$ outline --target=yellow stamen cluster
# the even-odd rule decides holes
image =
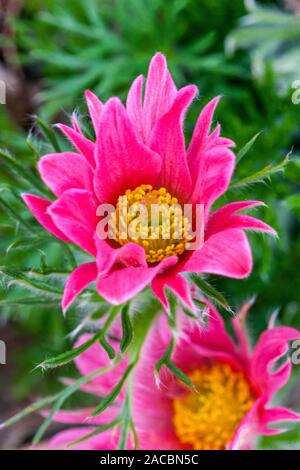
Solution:
[[[226,444],[231,441],[241,421],[251,407],[254,400],[250,387],[242,373],[234,371],[228,364],[216,363],[209,366],[204,366],[194,371],[189,377],[195,385],[197,391],[189,392],[179,398],[174,399],[173,404],[174,415],[173,416],[173,422],[176,434],[179,440],[184,444],[190,445],[195,450],[221,450],[226,448]]]
[[[115,213],[113,215],[109,225],[114,225],[115,230],[114,235],[115,240],[121,245],[125,245],[129,242],[133,242],[138,244],[144,248],[146,255],[146,259],[148,263],[155,263],[159,262],[165,258],[174,255],[179,256],[184,252],[187,241],[191,239],[188,233],[190,226],[188,219],[184,217],[182,208],[178,203],[178,199],[174,197],[164,188],[155,189],[150,185],[141,185],[133,190],[127,189],[124,195],[119,197]],[[138,223],[138,214],[129,210],[142,204],[147,210],[148,217],[145,224]],[[136,235],[132,236],[130,230],[130,225],[136,221],[135,227]],[[157,215],[156,224],[154,224],[152,218],[154,205]],[[125,206],[128,208],[124,211]]]

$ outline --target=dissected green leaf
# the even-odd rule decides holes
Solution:
[[[122,328],[122,337],[120,345],[120,349],[123,354],[126,351],[130,344],[132,340],[133,336],[133,331],[131,323],[131,321],[129,313],[129,307],[129,303],[123,307],[121,314]]]
[[[126,450],[126,449],[131,422],[132,418],[131,419],[130,406],[130,398],[128,393],[127,393],[121,414],[122,425],[120,438],[118,446],[118,450]]]
[[[227,310],[231,310],[229,305],[227,301],[223,295],[214,287],[202,278],[200,275],[194,273],[190,275],[192,282],[194,282],[204,295],[208,297],[218,304],[220,305]]]
[[[55,402],[49,414],[45,420],[42,423],[36,432],[32,440],[32,444],[34,445],[38,444],[38,443],[41,439],[50,425],[55,414],[59,411],[63,404],[66,398],[66,396],[65,395],[61,395]]]
[[[116,355],[115,352],[115,351],[111,345],[109,344],[105,338],[106,337],[104,337],[100,339],[100,343],[104,350],[107,352],[109,359],[114,359]]]
[[[166,291],[166,295],[169,307],[169,308],[166,312],[168,320],[168,322],[171,328],[175,329],[176,327],[177,312],[177,308],[179,304],[181,305],[180,301],[176,295],[171,289],[167,289]]]
[[[261,136],[262,131],[260,131],[251,138],[239,151],[236,157],[237,161],[238,164],[242,159],[250,150],[256,141],[259,136],[260,134]]]
[[[57,399],[54,404],[50,413],[44,421],[36,433],[33,439],[33,443],[37,444],[43,436],[50,424],[52,419],[55,414],[62,406],[66,399],[79,390],[82,385],[88,382],[94,378],[110,370],[111,370],[112,366],[107,366],[109,367],[101,368],[86,376],[81,377],[71,385],[65,388],[59,395]]]
[[[47,359],[37,366],[36,368],[40,368],[44,370],[51,368],[54,368],[65,365],[69,363],[75,359],[75,358],[86,350],[92,345],[99,339],[99,333],[98,333],[79,346],[71,350],[67,351],[52,358]]]
[[[157,377],[159,373],[161,368],[166,362],[166,361],[170,360],[174,347],[174,338],[172,338],[163,356],[162,357],[157,363],[155,367],[155,374]]]
[[[91,432],[90,432],[78,439],[69,443],[66,448],[68,448],[72,447],[92,437],[102,433],[119,425],[120,423],[120,418],[117,418],[111,422],[97,427]]]
[[[47,125],[40,117],[36,116],[35,119],[36,122],[42,131],[44,135],[49,142],[53,148],[54,152],[60,152],[61,150],[55,133],[51,126]]]
[[[178,379],[186,385],[191,388],[195,388],[191,380],[178,368],[175,365],[172,361],[171,358],[174,348],[175,343],[174,342],[174,338],[172,338],[163,356],[162,357],[157,363],[155,367],[154,373],[157,381],[159,376],[160,371],[163,366],[167,367]]]
[[[26,250],[30,248],[33,248],[42,244],[53,240],[53,238],[46,235],[44,236],[39,235],[39,236],[24,238],[18,239],[12,242],[7,249],[7,252],[14,250]]]
[[[54,300],[56,299],[50,300],[52,299],[44,299],[37,297],[17,297],[12,299],[8,298],[7,298],[0,300],[0,305],[10,306],[27,305],[49,305],[53,303],[58,303],[60,299]]]
[[[262,169],[249,176],[245,177],[238,181],[233,182],[230,187],[230,189],[239,189],[255,183],[260,183],[271,177],[273,175],[277,173],[282,172],[290,160],[288,154],[280,164],[274,165],[270,164],[266,166]]]
[[[176,377],[182,382],[190,388],[195,388],[193,383],[186,374],[185,374],[178,368],[174,365],[174,363],[169,360],[167,360],[165,364],[171,372],[173,372]]]
[[[101,402],[92,413],[91,416],[97,416],[102,413],[105,409],[113,403],[118,396],[125,382],[132,371],[136,364],[136,360],[135,362],[131,363],[126,370],[121,379],[115,387],[112,392],[105,397],[103,399]]]
[[[56,394],[48,397],[46,397],[28,406],[18,413],[13,416],[2,423],[0,423],[0,430],[15,424],[19,421],[21,420],[28,415],[47,407],[49,405],[59,398],[60,394],[60,393]]]
[[[120,308],[119,306],[111,309],[111,312],[109,313],[106,321],[100,330],[93,336],[88,340],[79,346],[63,353],[55,357],[47,359],[37,366],[38,367],[43,369],[54,368],[65,365],[69,363],[95,343],[98,341],[100,342],[105,336],[106,332],[118,313],[119,313]]]
[[[81,377],[65,388],[60,392],[54,395],[47,397],[36,402],[30,405],[20,412],[0,424],[0,429],[10,426],[16,423],[22,419],[26,416],[46,407],[52,403],[61,400],[62,396],[65,399],[80,389],[81,386],[87,383],[93,379],[111,370],[114,366],[112,364],[106,367],[100,368],[87,375]]]
[[[0,157],[11,171],[27,183],[27,186],[35,188],[39,193],[49,195],[49,193],[43,184],[40,178],[36,176],[25,166],[15,159],[9,154],[0,148]]]
[[[39,294],[52,297],[61,299],[63,293],[62,289],[36,277],[32,275],[32,272],[28,271],[26,272],[24,271],[6,267],[7,266],[0,266],[0,274],[5,275],[16,283],[28,289],[37,291]]]
[[[17,213],[4,199],[0,197],[0,205],[2,208],[7,214],[16,224],[20,224],[26,231],[30,233],[34,233],[34,230],[32,226],[21,217],[20,213]]]

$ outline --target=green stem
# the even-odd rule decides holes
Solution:
[[[47,369],[65,365],[69,363],[75,359],[78,355],[82,353],[95,343],[102,340],[105,336],[109,328],[119,312],[122,306],[117,306],[112,308],[110,313],[102,328],[92,337],[87,341],[76,348],[65,352],[55,357],[47,359],[37,366],[37,368]]]

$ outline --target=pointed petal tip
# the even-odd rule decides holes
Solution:
[[[216,108],[223,97],[223,95],[218,95],[216,96],[212,99],[209,101],[208,105],[212,106],[214,110]]]
[[[165,55],[160,52],[157,52],[152,58],[149,64],[148,71],[148,80],[150,75],[153,73],[157,73],[159,70],[162,75],[163,75],[167,72],[168,68],[167,60],[165,56]]]
[[[143,82],[145,78],[143,74],[138,75],[135,79],[134,82],[141,82],[141,81]]]
[[[91,90],[88,89],[84,91],[84,94],[85,98],[89,99],[90,98],[96,96]]]
[[[166,65],[167,61],[166,57],[165,56],[162,52],[159,51],[155,53],[151,60],[151,64],[155,62],[160,62],[162,64]]]
[[[73,132],[72,131],[77,133],[76,131],[65,124],[61,123],[57,123],[53,125],[56,128],[67,138],[69,138],[69,131]]]
[[[22,192],[20,194],[22,199],[23,199],[25,203],[27,203],[27,199],[29,199],[32,195],[33,194]]]
[[[257,200],[252,200],[254,201],[248,201],[250,205],[251,204],[252,207],[259,206],[264,207],[268,207],[265,202]]]
[[[271,236],[278,240],[279,240],[280,236],[279,238],[279,235],[276,230],[275,231],[272,227],[268,226],[269,227],[269,231],[267,233]]]
[[[124,108],[122,101],[117,97],[112,97],[108,99],[104,106],[104,112],[109,110],[119,110],[120,108]]]
[[[193,99],[197,96],[199,91],[197,86],[193,84],[191,84],[181,88],[178,92],[179,97],[182,94],[187,94],[194,97],[193,98]]]
[[[66,318],[67,310],[68,310],[68,306],[64,306],[61,304],[62,309],[63,317]]]
[[[20,195],[23,201],[29,210],[29,211],[33,213],[34,208],[36,204],[39,200],[39,196],[35,195],[37,194],[24,193],[26,192],[20,194]]]
[[[96,103],[101,106],[102,104],[101,100],[98,97],[94,92],[88,89],[84,91],[84,96],[88,104],[89,103],[94,104]]]
[[[68,299],[67,298],[64,294],[61,302],[61,306],[63,317],[66,318],[68,311],[72,304],[75,299],[75,296],[72,300]]]

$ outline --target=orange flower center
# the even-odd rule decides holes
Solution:
[[[186,445],[190,445],[194,450],[221,450],[226,448],[226,444],[234,437],[235,432],[243,418],[250,409],[253,403],[254,399],[249,385],[242,373],[234,371],[229,365],[221,363],[216,363],[212,365],[201,367],[189,375],[197,390],[192,392],[187,392],[184,396],[174,399],[173,404],[174,415],[173,416],[173,422],[176,434],[180,442]]]
[[[193,238],[188,233],[191,226],[188,219],[183,215],[183,211],[176,198],[171,195],[164,187],[157,189],[153,189],[151,185],[142,185],[132,190],[128,189],[123,196],[119,197],[115,213],[111,215],[111,219],[109,223],[109,228],[114,238],[121,246],[131,242],[137,243],[144,248],[146,255],[146,259],[148,263],[156,263],[172,255],[180,255],[185,251],[186,243]]]

